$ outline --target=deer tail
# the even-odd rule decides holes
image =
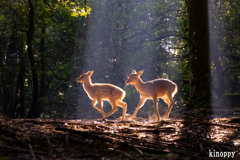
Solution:
[[[173,98],[178,91],[178,87],[179,86],[175,85],[175,89],[173,93],[172,92],[172,96]]]
[[[123,89],[123,93],[121,99],[122,100],[125,98],[126,94],[126,93]]]

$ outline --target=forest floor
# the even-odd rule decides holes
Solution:
[[[0,160],[15,159],[40,159],[44,160],[53,159],[139,159],[182,160],[198,159],[201,160],[209,160],[224,159],[225,151],[227,155],[225,158],[240,159],[240,118],[219,118],[195,117],[185,116],[181,118],[167,120],[159,122],[143,118],[136,118],[132,121],[122,121],[119,119],[110,120],[92,119],[65,120],[55,119],[10,119],[0,114]],[[219,154],[223,158],[214,158]]]

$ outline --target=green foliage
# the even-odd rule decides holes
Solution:
[[[183,0],[171,0],[165,1],[151,0],[109,0],[87,1],[87,7],[84,0],[41,0],[34,1],[35,15],[35,25],[33,45],[35,64],[39,81],[39,111],[42,117],[66,117],[99,113],[90,106],[91,102],[80,84],[74,81],[81,73],[91,70],[95,71],[92,77],[93,83],[109,82],[122,88],[127,92],[125,100],[128,105],[128,113],[133,113],[139,100],[139,94],[134,87],[125,86],[125,81],[133,69],[138,70],[144,70],[142,77],[143,81],[159,78],[168,78],[177,83],[179,90],[174,99],[176,102],[175,106],[186,106],[189,95],[189,87],[188,83],[189,75],[189,44],[188,33],[187,6]],[[227,93],[239,93],[239,49],[240,17],[238,11],[240,7],[239,0],[235,1],[214,1],[210,4],[211,34],[211,41],[216,42],[217,52],[215,52],[221,63]],[[30,106],[32,95],[32,77],[26,47],[26,32],[28,28],[28,0],[9,0],[0,2],[0,52],[1,56],[0,75],[5,78],[7,57],[11,33],[17,31],[18,50],[23,52],[26,70],[24,75],[24,97],[19,97],[20,90],[17,91],[18,99],[23,99],[27,110]],[[213,91],[219,82],[216,64],[212,62]],[[1,101],[0,108],[4,106],[3,82],[1,77],[0,85]],[[15,76],[20,70],[20,53],[16,53],[17,62]],[[142,109],[144,113],[152,109],[152,103],[148,102]],[[15,77],[14,86],[16,90],[17,77]],[[21,106],[19,101],[17,107]]]

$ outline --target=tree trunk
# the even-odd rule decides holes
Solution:
[[[28,0],[29,6],[29,27],[27,33],[27,48],[30,64],[32,74],[33,86],[33,97],[29,112],[28,113],[27,118],[35,118],[36,116],[36,112],[38,101],[38,76],[36,72],[35,62],[34,55],[33,51],[32,44],[34,29],[34,9],[33,2],[32,0]]]
[[[41,78],[40,89],[40,97],[44,96],[45,84],[45,76],[46,78],[45,71],[45,64],[43,63],[41,63],[41,76],[40,80]],[[45,38],[42,38],[41,40],[40,49],[41,57],[41,61],[44,62],[44,55],[45,57],[44,52],[45,52],[44,49],[45,42]],[[42,28],[42,33],[45,34],[45,27]]]
[[[39,117],[42,111],[43,104],[41,98],[45,96],[45,81],[46,75],[45,71],[47,69],[45,69],[46,67],[44,63],[45,52],[44,47],[45,49],[44,45],[45,47],[45,38],[43,38],[45,37],[41,38],[40,48],[41,58],[41,62],[44,62],[42,63],[41,64],[41,70],[40,85],[40,92],[39,96],[40,98],[37,111],[38,115],[37,116]],[[42,33],[45,34],[45,27],[46,26],[42,27]]]
[[[192,108],[211,102],[210,76],[209,45],[209,36],[208,13],[208,0],[188,0],[187,3],[188,10],[189,28],[189,59],[190,63],[189,76],[189,87],[190,91],[189,103],[189,107]]]
[[[4,86],[5,86],[4,83],[4,71],[3,60],[4,62],[3,56],[4,58],[3,51],[3,41],[2,43],[3,39],[2,41],[3,37],[1,35],[0,38],[0,59],[1,75],[1,86],[0,93],[3,93],[3,95],[4,96],[0,97],[1,103],[0,105],[2,106],[2,113],[6,114],[5,107],[4,108],[5,104],[5,98],[4,93],[5,95]]]
[[[24,82],[25,77],[24,77],[26,69],[25,67],[25,63],[24,48],[23,37],[19,37],[21,38],[19,42],[20,42],[19,53],[20,64],[19,65],[19,70],[17,78],[17,83],[15,96],[14,109],[12,114],[15,115],[16,106],[18,103],[17,99],[19,100],[20,105],[17,110],[16,118],[18,118],[20,113],[20,118],[24,118],[26,114],[26,111],[24,101],[25,97]],[[17,98],[18,93],[19,90],[19,98]]]
[[[215,6],[215,4],[213,1],[209,1],[209,19],[212,19],[209,21],[210,41],[210,54],[211,60],[216,68],[214,71],[215,74],[216,72],[216,76],[214,76],[212,81],[211,83],[213,84],[212,87],[214,90],[216,94],[218,99],[222,98],[225,92],[225,86],[224,75],[224,71],[223,71],[220,59],[218,46],[219,42],[219,38],[215,35],[218,35],[215,27],[215,23],[218,21],[214,15],[215,9],[210,6]],[[215,75],[214,73],[213,75]]]
[[[13,117],[12,113],[14,108],[14,93],[15,87],[14,89],[15,83],[16,72],[17,56],[17,43],[16,32],[14,29],[10,37],[10,42],[8,48],[8,52],[6,60],[5,75],[4,92],[5,90],[4,96],[5,94],[5,106],[4,113],[8,115],[10,116],[8,117]]]
[[[225,93],[225,88],[224,77],[224,73],[222,68],[221,63],[219,59],[218,50],[215,45],[211,46],[215,48],[210,49],[212,50],[211,55],[213,63],[215,64],[216,69],[215,73],[216,71],[217,82],[217,86],[213,89],[215,89],[215,92],[218,98],[218,99],[222,98],[222,97]]]

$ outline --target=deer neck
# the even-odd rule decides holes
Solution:
[[[144,84],[141,78],[140,77],[137,81],[137,83],[135,83],[135,85],[136,89],[140,91],[143,90]]]
[[[84,88],[87,92],[91,92],[92,85],[93,85],[91,81],[91,79],[88,80],[90,81],[87,81],[83,82],[83,86]]]

